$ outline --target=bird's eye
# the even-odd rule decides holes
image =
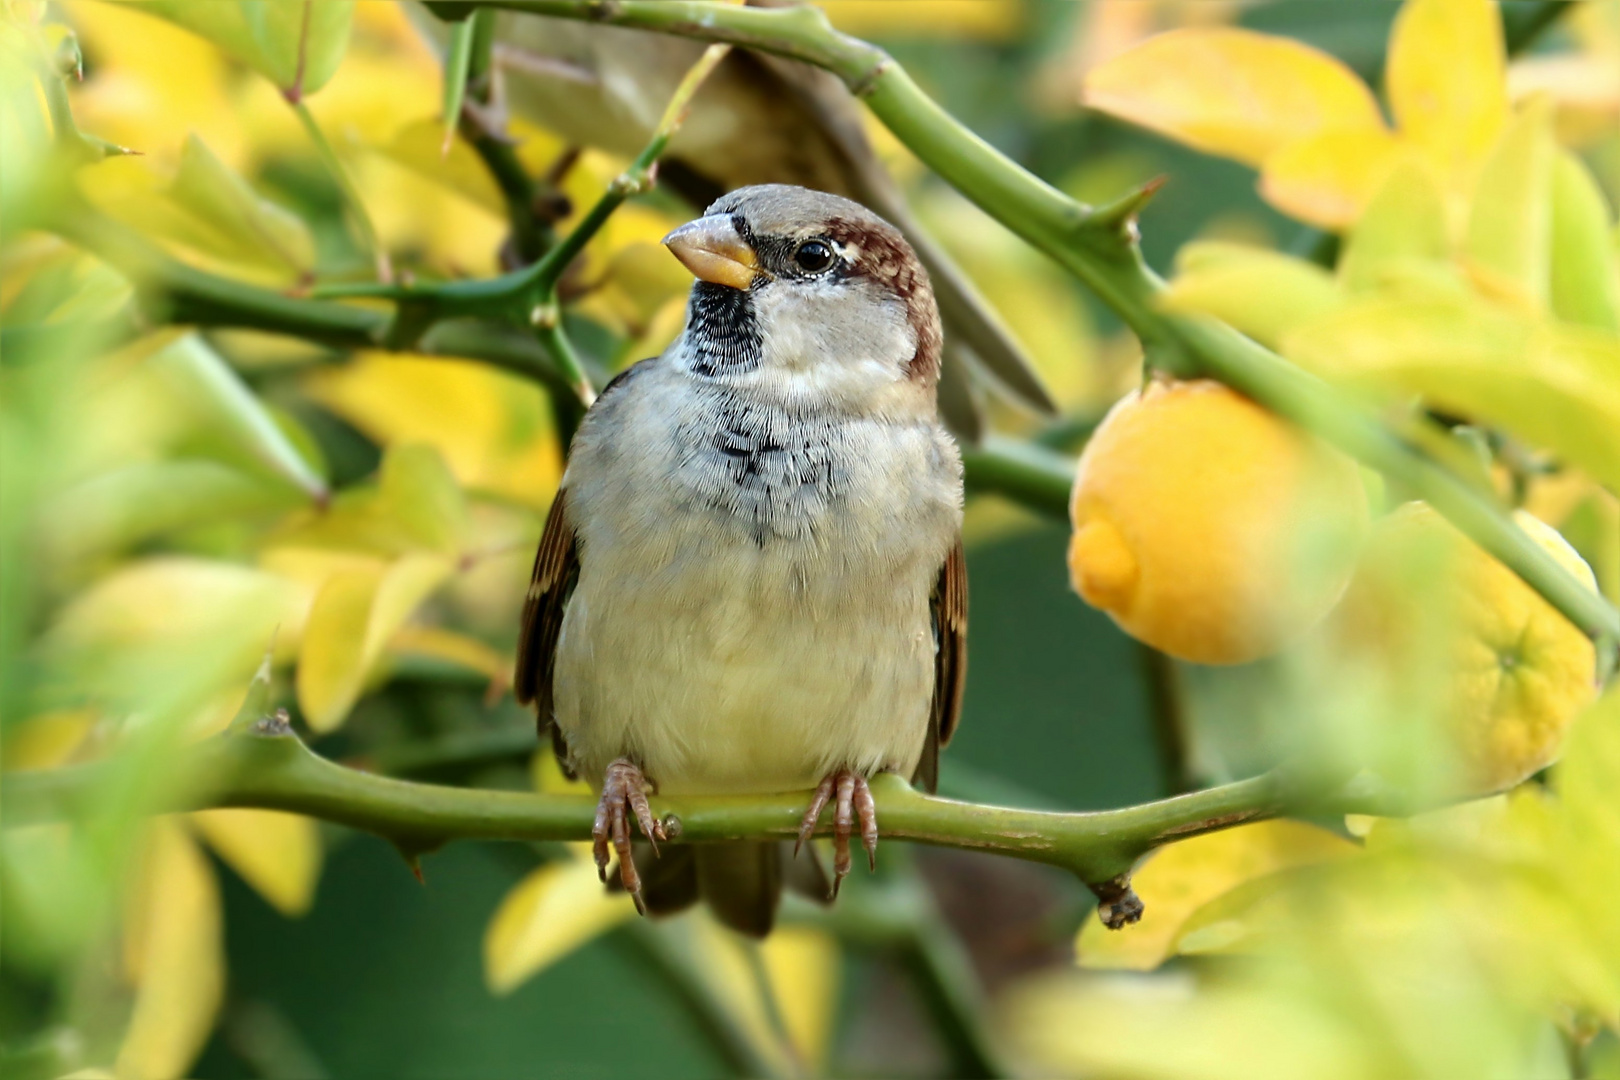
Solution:
[[[794,260],[801,269],[809,273],[819,273],[825,271],[833,264],[835,257],[833,250],[825,241],[812,239],[801,244],[794,253]]]

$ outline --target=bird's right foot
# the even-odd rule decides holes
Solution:
[[[647,796],[647,782],[640,768],[626,758],[613,761],[607,768],[592,832],[594,857],[601,879],[606,881],[610,844],[618,856],[622,884],[633,899],[639,912],[645,914],[641,881],[632,857],[630,819],[634,818],[657,855],[657,842],[668,838],[661,821],[652,814]]]

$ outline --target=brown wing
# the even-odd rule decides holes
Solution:
[[[935,681],[927,743],[912,782],[930,793],[937,789],[939,749],[948,743],[956,729],[961,713],[967,658],[967,572],[962,544],[959,537],[941,569],[931,600],[936,642]]]
[[[522,622],[514,678],[514,692],[519,704],[534,704],[541,735],[551,728],[561,759],[567,756],[553,726],[553,681],[555,653],[567,600],[577,579],[578,567],[576,533],[569,519],[566,489],[559,490],[550,510],[538,548],[522,614]]]

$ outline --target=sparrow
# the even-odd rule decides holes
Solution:
[[[794,183],[844,195],[875,209],[903,232],[930,273],[949,335],[942,372],[941,405],[957,433],[975,442],[983,429],[975,386],[987,376],[1012,399],[1037,412],[1054,413],[1055,406],[1030,357],[962,269],[923,230],[865,134],[859,103],[836,76],[804,63],[740,48],[733,50],[695,95],[690,114],[659,163],[659,183],[696,207],[706,205],[726,191],[761,183]],[[499,13],[494,58],[499,106],[555,132],[569,142],[634,157],[651,135],[674,88],[702,52],[706,43],[651,32],[517,12]],[[784,6],[783,0],[750,0],[756,6]],[[440,38],[443,28],[423,27]]]
[[[828,901],[849,871],[855,830],[874,866],[878,829],[868,778],[886,769],[934,791],[940,752],[958,723],[965,674],[967,587],[961,539],[962,467],[956,444],[939,419],[936,397],[943,334],[928,275],[899,230],[849,198],[787,185],[758,185],[727,193],[662,242],[695,276],[683,331],[662,355],[630,366],[604,388],[573,437],[569,462],[540,540],[524,608],[514,686],[520,702],[532,703],[564,769],[601,793],[592,841],[605,880],[610,848],[618,854],[620,882],[643,912],[669,913],[703,898],[723,923],[753,936],[769,933],[784,879],[812,879],[777,841],[668,846],[643,875],[632,850],[632,821],[655,852],[666,831],[650,810],[647,794],[762,794],[814,789],[798,835],[801,846],[832,802],[834,866]]]

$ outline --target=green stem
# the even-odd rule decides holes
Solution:
[[[1319,379],[1214,320],[1163,313],[1157,304],[1164,285],[1144,264],[1134,238],[1134,212],[1142,198],[1128,194],[1116,207],[1094,212],[1035,177],[950,117],[881,49],[836,32],[821,11],[807,7],[776,9],[744,8],[686,0],[616,0],[611,5],[583,0],[493,0],[493,6],[641,28],[748,47],[817,65],[841,77],[891,131],[927,165],[992,216],[1072,272],[1129,325],[1160,364],[1185,377],[1209,376],[1227,383],[1273,411],[1317,433],[1366,464],[1409,486],[1484,548],[1518,574],[1588,635],[1611,642],[1620,636],[1620,611],[1585,588],[1498,510]]]
[[[228,733],[191,748],[176,769],[181,782],[161,811],[224,807],[261,808],[298,813],[381,835],[420,850],[459,838],[573,842],[590,838],[596,800],[586,796],[547,796],[416,783],[345,768],[313,753],[284,727],[265,720],[254,730]],[[1274,776],[1264,776],[1157,802],[1111,811],[1065,813],[969,804],[922,794],[891,773],[872,780],[884,836],[940,846],[987,851],[1066,868],[1096,887],[1127,873],[1138,858],[1163,843],[1277,815],[1285,810],[1285,782]],[[796,837],[808,792],[746,797],[654,797],[654,813],[677,819],[681,842]],[[12,827],[69,817],[92,803],[104,770],[88,764],[38,773],[12,773],[0,793],[0,820]],[[831,831],[829,814],[817,833]]]
[[[387,282],[393,279],[391,263],[383,247],[360,193],[353,183],[348,171],[333,149],[304,101],[290,101],[291,107],[305,130],[320,159],[339,189],[358,237],[367,254],[373,259],[379,280]]]
[[[1026,443],[996,435],[989,435],[977,446],[961,445],[966,486],[970,492],[1000,494],[1028,507],[1060,519],[1067,520],[1069,497],[1074,478],[1074,463],[1071,457],[1034,443]]]

